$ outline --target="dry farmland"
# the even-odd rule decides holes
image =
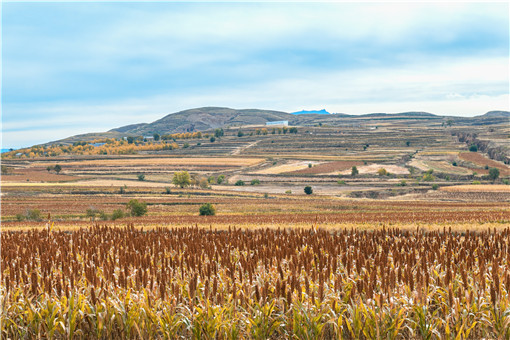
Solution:
[[[1,300],[0,329],[2,338],[197,339],[510,339],[510,195],[507,135],[510,131],[506,125],[463,125],[460,119],[452,129],[438,120],[407,118],[399,120],[365,119],[340,126],[299,126],[297,134],[257,134],[258,127],[243,127],[244,136],[238,137],[238,127],[225,130],[225,135],[213,142],[208,139],[176,140],[177,149],[155,151],[141,144],[136,155],[100,154],[36,157],[11,155],[2,161],[1,194]],[[176,171],[189,173],[190,183],[182,187],[172,180]],[[208,202],[215,207],[215,215],[199,217],[199,208]],[[137,216],[128,204],[136,199],[147,209]],[[498,179],[489,178],[486,167],[499,169]],[[466,152],[475,141],[480,145],[480,152]],[[306,185],[313,191],[305,195]]]

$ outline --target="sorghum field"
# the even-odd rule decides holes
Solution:
[[[130,226],[119,228],[97,225],[72,231],[31,230],[27,232],[10,231],[1,233],[2,289],[1,333],[3,338],[48,338],[147,339],[151,338],[240,339],[296,338],[301,339],[455,339],[510,339],[510,229],[456,232],[445,229],[441,231],[407,231],[385,227],[373,231],[347,230],[327,231],[316,225],[311,228],[255,229],[160,228],[145,230]]]

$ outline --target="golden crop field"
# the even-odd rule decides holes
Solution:
[[[1,331],[3,338],[82,338],[115,339],[191,338],[198,339],[416,339],[448,338],[457,339],[504,339],[510,337],[510,229],[460,233],[447,230],[428,232],[421,230],[407,231],[391,228],[369,232],[352,229],[328,232],[317,226],[310,228],[248,230],[232,228],[223,231],[189,228],[142,230],[130,226],[121,229],[97,226],[70,232],[48,231],[2,232],[2,298]]]

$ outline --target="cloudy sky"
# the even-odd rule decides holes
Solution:
[[[2,148],[21,147],[63,138],[74,134],[106,130],[131,123],[150,122],[172,112],[203,106],[273,109],[291,112],[306,109],[326,109],[331,112],[357,114],[375,112],[425,111],[445,115],[474,116],[493,110],[509,110],[509,6],[507,2],[491,3],[456,2],[452,3],[344,3],[212,3],[154,2],[150,3],[118,2],[103,3],[65,2],[4,2],[2,10]]]

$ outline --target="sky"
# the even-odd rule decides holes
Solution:
[[[237,2],[7,2],[2,2],[2,148],[18,148],[55,140],[81,133],[104,131],[129,124],[153,121],[173,112],[205,106],[270,109],[288,112],[325,109],[330,112],[354,114],[385,112],[425,111],[441,115],[474,116],[493,110],[509,110],[509,2],[360,2],[356,3],[340,2]]]

